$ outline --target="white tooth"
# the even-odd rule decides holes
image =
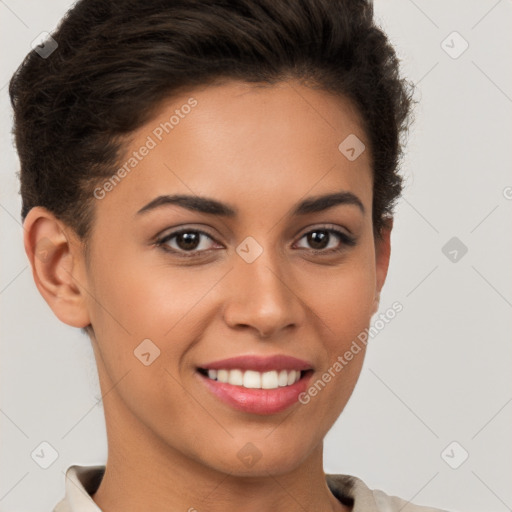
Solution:
[[[240,369],[220,369],[218,370],[208,369],[208,377],[222,383],[228,383],[232,385],[242,386],[247,388],[262,389],[274,389],[291,385],[298,381],[301,376],[301,372],[294,370],[282,370],[278,371],[274,370],[262,373],[250,370],[244,371]]]
[[[217,372],[217,381],[224,383],[227,383],[229,379],[229,374],[228,370],[220,369]]]
[[[229,384],[233,385],[242,386],[243,384],[243,374],[241,370],[237,369],[232,369],[229,373],[229,381],[228,379]]]
[[[277,371],[267,371],[269,372],[264,372],[261,377],[261,385],[262,389],[276,389],[278,386],[278,378]]]
[[[244,374],[243,377],[243,386],[247,388],[261,388],[261,376],[260,372],[247,370]]]
[[[288,383],[288,373],[286,370],[282,370],[279,372],[278,379],[278,383],[279,387],[283,387],[287,385]]]

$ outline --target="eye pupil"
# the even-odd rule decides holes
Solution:
[[[326,231],[312,231],[312,232],[308,234],[308,241],[314,249],[320,249],[318,250],[325,248],[326,244],[322,242],[324,242],[329,239],[329,233]],[[317,246],[319,241],[320,245],[321,246]]]
[[[199,233],[190,232],[181,233],[176,235],[176,241],[178,245],[181,249],[186,250],[192,250],[197,247],[200,235]],[[186,245],[184,245],[180,242],[184,240]]]

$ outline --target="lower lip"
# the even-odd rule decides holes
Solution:
[[[306,373],[302,378],[292,385],[281,387],[274,389],[253,389],[219,382],[209,378],[198,372],[197,373],[210,391],[225,403],[239,410],[250,413],[266,415],[273,414],[283,411],[298,402],[299,395],[306,390],[311,376],[310,372]]]

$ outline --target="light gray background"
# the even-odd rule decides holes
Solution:
[[[325,441],[325,472],[356,474],[371,486],[416,502],[457,511],[512,511],[512,377],[512,314],[512,181],[510,148],[512,141],[512,3],[508,0],[456,1],[376,0],[376,14],[402,58],[404,75],[418,84],[416,118],[403,168],[408,184],[396,215],[390,271],[381,302],[381,312],[398,299],[405,309],[372,340],[358,385],[345,411]],[[1,434],[0,511],[49,512],[64,493],[64,472],[68,465],[105,463],[106,453],[104,420],[92,351],[85,335],[59,322],[36,290],[23,246],[17,176],[18,164],[10,132],[12,118],[6,83],[38,34],[53,30],[71,1],[0,0],[2,64],[0,76],[1,142],[0,224],[1,228],[1,391],[0,430]],[[32,460],[31,453],[45,440],[58,451],[58,459],[45,471]],[[447,54],[441,43],[455,30],[470,44],[467,50],[456,59]],[[455,235],[468,247],[468,253],[454,263],[440,249]],[[461,41],[451,36],[443,46],[453,53],[460,49]],[[457,469],[449,468],[460,458],[465,449],[470,457]],[[453,440],[460,444],[443,459],[441,453]]]

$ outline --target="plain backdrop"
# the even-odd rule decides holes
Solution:
[[[325,470],[329,473],[348,473],[362,478],[369,486],[423,504],[455,511],[482,512],[512,510],[512,343],[512,153],[512,3],[508,0],[375,0],[376,15],[402,58],[403,75],[417,84],[416,118],[401,171],[407,176],[405,193],[396,212],[390,269],[381,300],[381,312],[398,299],[404,310],[371,340],[361,376],[350,402],[325,441]],[[1,0],[0,5],[0,35],[2,62],[0,75],[1,147],[0,219],[1,237],[0,472],[0,511],[47,512],[64,496],[64,470],[71,464],[104,464],[106,457],[106,434],[95,365],[89,341],[79,330],[60,323],[36,289],[23,247],[17,160],[11,133],[12,113],[8,96],[8,81],[40,32],[53,31],[71,1]],[[44,470],[30,456],[45,441],[59,454],[55,462]]]

